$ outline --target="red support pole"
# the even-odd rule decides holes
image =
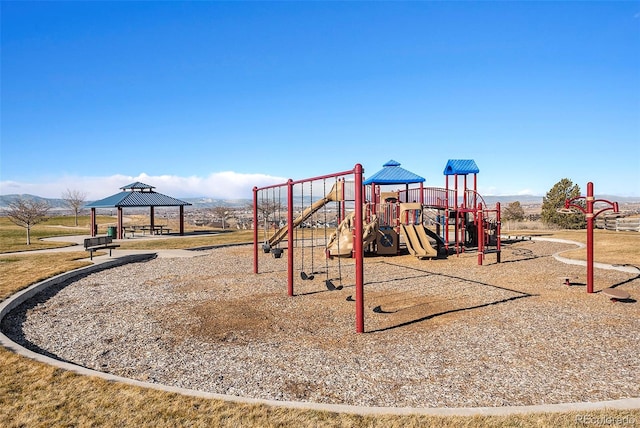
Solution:
[[[496,228],[497,250],[497,263],[501,263],[501,207],[500,202],[496,202],[496,218],[497,226],[496,224],[497,230]]]
[[[294,274],[293,270],[294,258],[293,251],[294,253],[294,229],[293,222],[294,224],[293,209],[293,180],[289,179],[287,183],[287,235],[288,240],[287,245],[288,269],[287,268],[288,281],[287,279],[288,287],[288,296],[294,296]]]
[[[445,216],[444,232],[445,240],[445,249],[448,255],[449,243],[449,209],[450,205],[449,196],[449,176],[445,174],[445,208],[444,212]]]
[[[257,194],[257,187],[253,187],[253,243],[254,241],[253,254],[254,260],[253,264],[253,268],[254,274],[258,274],[258,217]]]
[[[340,200],[341,200],[340,204],[341,216],[338,222],[338,224],[343,220],[346,218],[346,208],[344,200],[345,200],[346,189],[345,186],[345,182],[344,178],[341,178],[342,184],[341,195]]]
[[[484,227],[482,206],[481,202],[474,211],[474,215],[476,216],[477,220],[476,224],[478,248],[477,247],[478,255],[478,265],[483,265],[484,247]]]
[[[588,181],[587,186],[586,209],[587,233],[587,293],[593,293],[593,233],[594,219],[593,208],[594,202],[593,183]]]
[[[593,283],[593,267],[594,263],[593,246],[593,239],[594,219],[601,213],[605,211],[612,210],[617,213],[618,211],[618,202],[612,202],[603,199],[595,200],[594,195],[594,188],[592,182],[587,182],[587,194],[586,198],[581,196],[565,200],[565,209],[574,208],[579,210],[586,214],[587,228],[587,293],[593,293],[594,284]],[[609,205],[595,213],[594,212],[594,206],[596,202],[605,203]],[[585,199],[586,203],[586,207],[583,207],[577,204],[573,204],[573,202],[580,199]]]
[[[356,164],[354,169],[355,175],[355,220],[354,255],[356,263],[356,333],[364,333],[364,301],[363,278],[363,220],[362,216],[363,204],[363,192],[362,179],[364,170],[361,164]]]

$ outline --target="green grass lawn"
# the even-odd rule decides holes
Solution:
[[[75,217],[51,217],[45,222],[36,225],[31,228],[31,245],[26,245],[27,237],[26,229],[16,225],[10,221],[7,217],[0,217],[0,253],[36,250],[40,249],[55,248],[71,245],[67,243],[58,243],[41,241],[42,238],[61,236],[81,235],[90,233],[89,219],[88,215],[78,218],[78,226],[75,227]],[[97,216],[98,225],[102,224],[106,231],[106,224],[114,221],[114,218],[105,216]]]

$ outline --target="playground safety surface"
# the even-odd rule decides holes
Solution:
[[[355,334],[354,268],[352,259],[326,260],[319,251],[306,250],[304,263],[296,267],[295,297],[286,296],[286,259],[260,253],[260,275],[253,274],[251,246],[214,249],[193,258],[161,258],[96,272],[51,290],[22,305],[3,320],[3,331],[18,343],[57,358],[101,371],[140,380],[209,392],[267,399],[373,406],[434,407],[509,406],[609,400],[640,396],[640,355],[636,346],[640,330],[640,306],[636,301],[640,276],[633,273],[595,269],[595,294],[587,295],[584,284],[585,268],[556,261],[551,255],[572,245],[527,240],[506,245],[499,265],[493,255],[487,255],[483,266],[478,266],[476,252],[434,260],[419,260],[410,256],[365,258],[365,334]],[[614,303],[599,291],[611,287],[629,292],[632,298]],[[567,275],[579,279],[566,286],[557,278]],[[301,280],[301,270],[314,280]],[[325,280],[339,289],[329,291]],[[602,370],[604,366],[616,366],[616,371]]]

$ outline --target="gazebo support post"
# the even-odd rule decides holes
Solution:
[[[122,207],[117,207],[117,239],[123,239],[123,211]]]
[[[180,236],[183,236],[184,234],[184,207],[185,206],[181,205],[179,207],[179,232]]]
[[[153,235],[154,233],[155,223],[154,210],[154,206],[150,206],[150,234]]]
[[[95,208],[91,208],[90,227],[91,228],[90,233],[91,236],[94,237],[96,236],[97,227],[96,220],[96,210]]]

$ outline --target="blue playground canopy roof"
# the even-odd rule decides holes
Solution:
[[[400,163],[394,160],[391,160],[383,165],[383,169],[377,172],[363,182],[366,185],[374,183],[379,185],[396,184],[401,184],[420,183],[425,181],[426,179],[400,167]]]
[[[87,204],[84,208],[102,208],[125,207],[144,207],[167,206],[180,206],[191,205],[190,203],[161,194],[154,191],[154,187],[139,182],[135,182],[121,188],[123,191],[103,199]]]
[[[464,175],[474,173],[479,173],[479,169],[474,161],[475,160],[454,159],[450,159],[447,163],[443,173],[445,175],[453,175],[457,174],[460,175]]]

